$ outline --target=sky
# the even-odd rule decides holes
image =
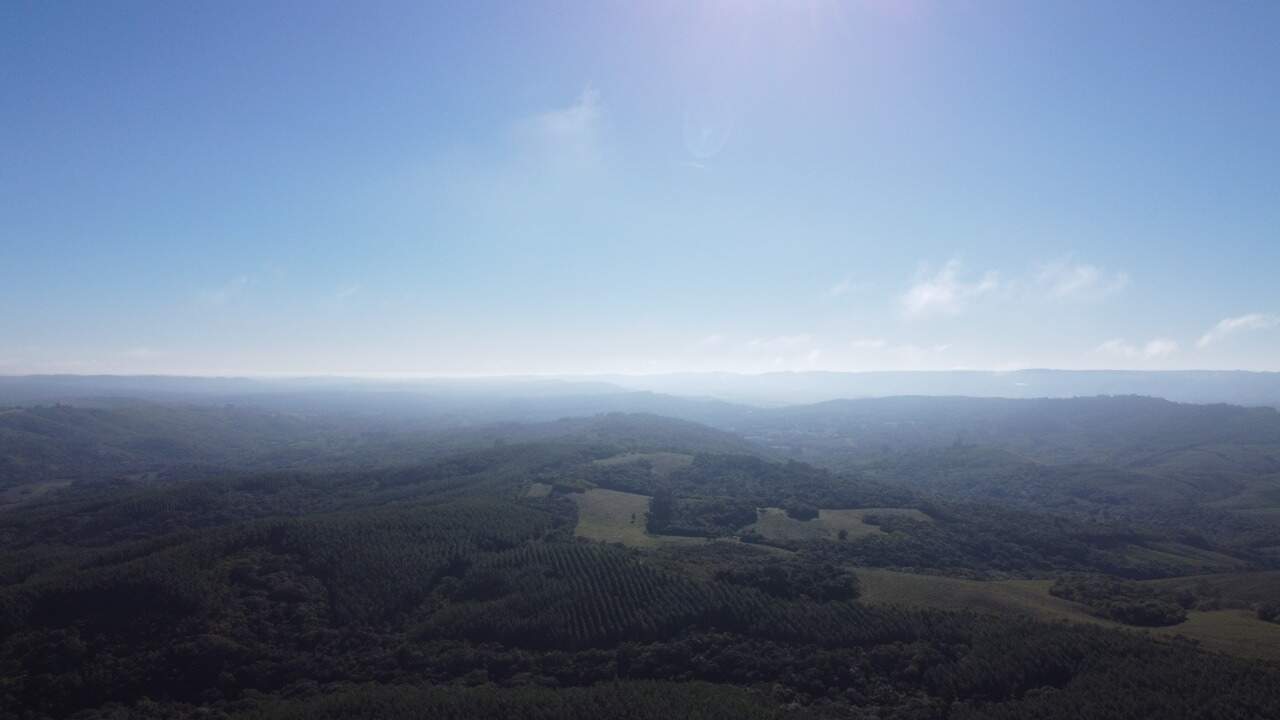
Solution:
[[[85,373],[435,375],[1061,368],[1280,370],[1280,2],[726,1],[693,2],[113,2],[0,3],[0,373]]]

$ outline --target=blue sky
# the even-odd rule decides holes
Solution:
[[[778,2],[531,3],[9,2],[0,11],[0,373],[49,372],[435,374],[1007,368],[1280,368],[1280,3]]]

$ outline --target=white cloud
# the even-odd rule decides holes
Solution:
[[[1132,359],[1137,359],[1141,358],[1150,359],[1162,358],[1172,354],[1178,350],[1178,345],[1175,341],[1165,338],[1155,338],[1140,346],[1129,343],[1122,339],[1112,339],[1101,344],[1095,349],[1097,353]]]
[[[960,278],[960,263],[954,259],[945,264],[939,271],[931,276],[922,273],[915,284],[902,296],[901,301],[908,314],[918,316],[932,314],[957,315],[972,301],[995,290],[1000,286],[997,272],[989,271],[979,278],[968,282]]]
[[[1197,347],[1204,348],[1217,342],[1232,334],[1242,331],[1265,329],[1280,325],[1280,316],[1258,313],[1252,313],[1222,320],[1197,340]]]
[[[535,146],[535,150],[553,155],[561,159],[586,164],[598,162],[600,155],[600,128],[603,116],[603,109],[598,91],[588,86],[573,104],[567,107],[543,112],[525,120],[519,127],[520,133]]]
[[[1126,273],[1106,271],[1093,265],[1073,262],[1069,256],[1046,264],[1042,265],[1036,275],[1036,283],[1047,291],[1048,296],[1055,299],[1079,298],[1092,299],[1102,298],[1120,291],[1128,285],[1129,277]]]

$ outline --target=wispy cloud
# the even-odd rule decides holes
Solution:
[[[1243,331],[1266,329],[1280,325],[1280,315],[1256,313],[1252,313],[1241,316],[1223,319],[1197,340],[1197,347],[1205,348],[1233,334]]]
[[[518,128],[519,132],[538,152],[548,154],[562,160],[585,164],[595,164],[600,158],[600,131],[604,112],[599,92],[588,86],[571,105],[537,114],[523,121]]]
[[[1047,292],[1048,296],[1055,299],[1097,299],[1111,295],[1124,289],[1129,283],[1129,276],[1123,272],[1108,271],[1093,265],[1075,262],[1068,256],[1042,265],[1035,276],[1036,284]]]
[[[952,259],[932,276],[925,271],[919,274],[916,281],[900,299],[908,315],[921,316],[933,314],[954,315],[959,314],[974,300],[999,288],[999,275],[994,271],[989,271],[979,277],[966,280],[960,277],[961,265],[958,260]]]
[[[203,291],[199,295],[200,300],[207,304],[217,306],[225,305],[233,300],[242,293],[249,283],[249,277],[245,275],[239,275],[219,286],[210,290]]]
[[[938,344],[923,346],[910,343],[894,343],[881,338],[859,338],[851,341],[849,345],[853,352],[851,358],[857,367],[864,369],[882,369],[905,370],[935,367],[951,350],[951,344]]]
[[[734,113],[728,106],[715,105],[691,110],[685,113],[683,132],[685,148],[689,156],[699,163],[706,163],[720,154],[729,143],[734,133]]]
[[[820,360],[825,359],[824,350],[820,339],[808,333],[796,333],[783,335],[754,337],[744,342],[725,347],[726,352],[740,355],[744,368],[748,368],[753,372],[775,370],[799,370],[816,369]]]
[[[888,344],[886,340],[879,338],[873,338],[869,339],[856,339],[850,342],[851,348],[862,350],[879,350],[885,348]]]
[[[347,283],[339,287],[335,294],[336,300],[343,301],[350,298],[360,292],[362,288],[361,283]]]
[[[1175,341],[1165,338],[1155,338],[1141,345],[1132,344],[1122,339],[1112,339],[1101,344],[1095,349],[1096,353],[1131,359],[1154,359],[1166,357],[1176,352],[1179,346]]]
[[[121,356],[128,359],[137,360],[153,358],[164,354],[152,348],[143,346],[138,346],[126,350],[120,353]]]
[[[951,348],[951,344],[937,344],[929,346],[921,346],[909,343],[903,344],[892,343],[880,338],[871,339],[856,339],[850,342],[850,347],[856,350],[860,350],[893,353],[915,355],[930,353],[944,353]]]
[[[811,344],[814,340],[810,334],[784,335],[766,338],[753,338],[747,342],[747,348],[755,350],[790,350]]]
[[[1150,358],[1163,357],[1175,353],[1178,349],[1178,343],[1172,340],[1163,338],[1158,338],[1147,342],[1143,347],[1143,355]]]
[[[854,290],[855,286],[851,279],[846,278],[828,288],[827,292],[827,296],[833,298],[844,296]]]
[[[695,348],[707,350],[721,347],[726,341],[726,337],[718,333],[713,333],[702,338],[695,344]]]

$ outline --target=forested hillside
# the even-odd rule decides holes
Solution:
[[[1179,717],[1266,718],[1280,715],[1280,643],[1274,618],[1275,534],[1264,518],[1216,505],[1266,476],[1272,428],[1269,410],[1195,409],[1128,398],[992,408],[983,401],[904,399],[868,416],[832,407],[753,412],[753,423],[818,413],[790,428],[816,466],[757,432],[750,437],[655,415],[611,414],[534,423],[405,424],[226,405],[122,402],[13,408],[0,416],[9,510],[0,510],[0,713],[18,718],[217,717],[572,717],[627,712],[629,717]],[[1249,471],[1173,481],[1166,460],[1209,444],[1230,448],[1227,459],[1253,458]],[[924,428],[906,420],[933,407],[939,412]],[[830,452],[840,445],[856,449],[858,462]],[[973,432],[944,440],[967,421]]]
[[[559,439],[646,444],[654,447],[712,449],[727,452],[762,452],[761,448],[739,437],[694,423],[637,414],[614,413],[595,419],[556,416],[561,401],[555,400],[535,414],[556,420],[519,423],[500,413],[501,421],[478,422],[434,414],[405,419],[380,413],[350,417],[332,412],[306,412],[306,404],[290,403],[285,410],[227,404],[166,404],[114,399],[83,406],[69,404],[0,408],[0,489],[51,481],[98,481],[145,473],[160,474],[179,471],[184,475],[221,470],[335,470],[411,464],[453,450],[488,446],[498,443]],[[513,417],[527,417],[522,410]]]

